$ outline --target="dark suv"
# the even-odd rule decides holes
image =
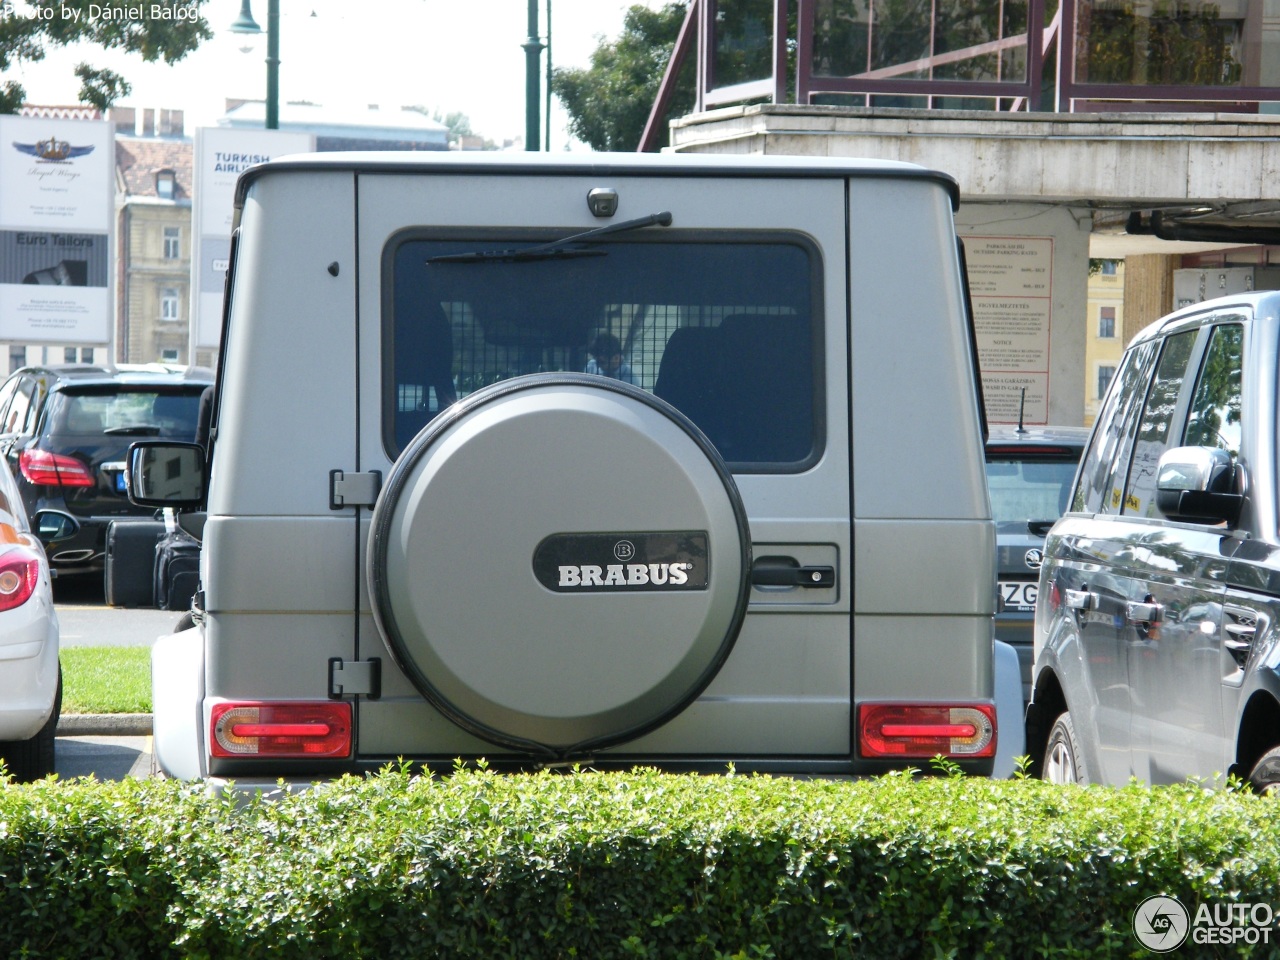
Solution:
[[[1125,784],[1132,777],[1155,785],[1236,773],[1264,791],[1280,787],[1280,500],[1276,499],[1280,469],[1276,400],[1280,387],[1280,291],[1202,302],[1161,319],[1134,338],[1124,356],[1081,464],[1071,503],[1046,540],[1036,618],[1034,696],[1028,712],[1028,750],[1051,780]]]
[[[129,444],[140,438],[167,438],[189,441],[195,437],[199,397],[212,380],[211,371],[154,365],[112,369],[88,366],[25,367],[12,374],[0,389],[0,446],[17,480],[29,518],[39,509],[58,509],[73,515],[81,525],[77,534],[49,550],[51,568],[62,575],[102,572],[107,524],[120,517],[152,515],[155,510],[131,505],[124,491],[124,463]]]
[[[993,514],[997,524],[997,563],[1000,606],[996,618],[996,637],[1015,647],[1022,674],[1024,702],[1029,701],[1032,654],[1032,632],[1045,534],[1066,509],[1075,473],[1090,431],[1084,427],[1056,426],[1016,427],[992,427],[985,447],[987,479]]]

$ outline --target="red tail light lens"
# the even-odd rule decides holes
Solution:
[[[16,547],[0,555],[0,611],[17,608],[29,600],[34,592],[40,578],[42,558],[38,553],[26,547]]]
[[[262,757],[312,759],[348,757],[352,744],[352,714],[350,702],[321,701],[316,702],[248,703],[221,703],[213,706],[211,718],[211,752],[214,757]]]
[[[858,705],[858,736],[861,755],[868,758],[929,758],[940,755],[952,758],[984,758],[994,756],[996,745],[996,718],[994,705],[989,703],[935,704],[872,703]]]
[[[48,486],[91,487],[95,485],[94,479],[84,464],[72,457],[55,454],[41,450],[23,450],[19,457],[19,468],[26,480],[33,484]]]

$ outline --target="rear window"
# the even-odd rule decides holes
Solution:
[[[109,387],[58,392],[52,405],[48,432],[52,434],[143,436],[190,441],[194,439],[202,385],[178,390],[141,389]]]
[[[428,239],[406,236],[388,248],[383,403],[384,443],[393,459],[440,410],[484,386],[524,374],[559,371],[595,374],[629,382],[670,402],[698,425],[725,458],[739,470],[801,470],[820,453],[820,263],[815,247],[791,235],[697,236],[685,232],[679,239],[610,241],[575,250],[570,257],[517,260],[486,257],[467,262],[439,258],[465,253],[516,250],[546,242],[549,238]]]
[[[999,528],[1010,525],[1024,531],[1027,521],[1055,520],[1066,511],[1079,458],[1078,450],[1067,456],[1002,455],[997,451],[989,451],[986,470],[993,515]]]

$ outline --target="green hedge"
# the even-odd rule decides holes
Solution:
[[[1187,904],[1275,902],[1280,898],[1280,805],[1272,798],[1195,788],[1064,788],[1027,780],[998,783],[973,779],[889,777],[864,782],[823,782],[736,776],[700,777],[652,773],[512,776],[470,770],[435,779],[389,770],[365,780],[350,779],[272,802],[237,803],[173,781],[48,782],[0,787],[0,950],[4,957],[415,958],[810,957],[1147,957],[1130,929],[1134,909],[1148,896],[1167,893]],[[1188,942],[1181,956],[1243,956],[1259,947],[1194,947]]]

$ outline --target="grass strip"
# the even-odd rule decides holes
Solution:
[[[150,648],[145,646],[122,647],[67,647],[59,651],[63,673],[63,693],[62,714],[150,713],[152,708],[150,661]]]

